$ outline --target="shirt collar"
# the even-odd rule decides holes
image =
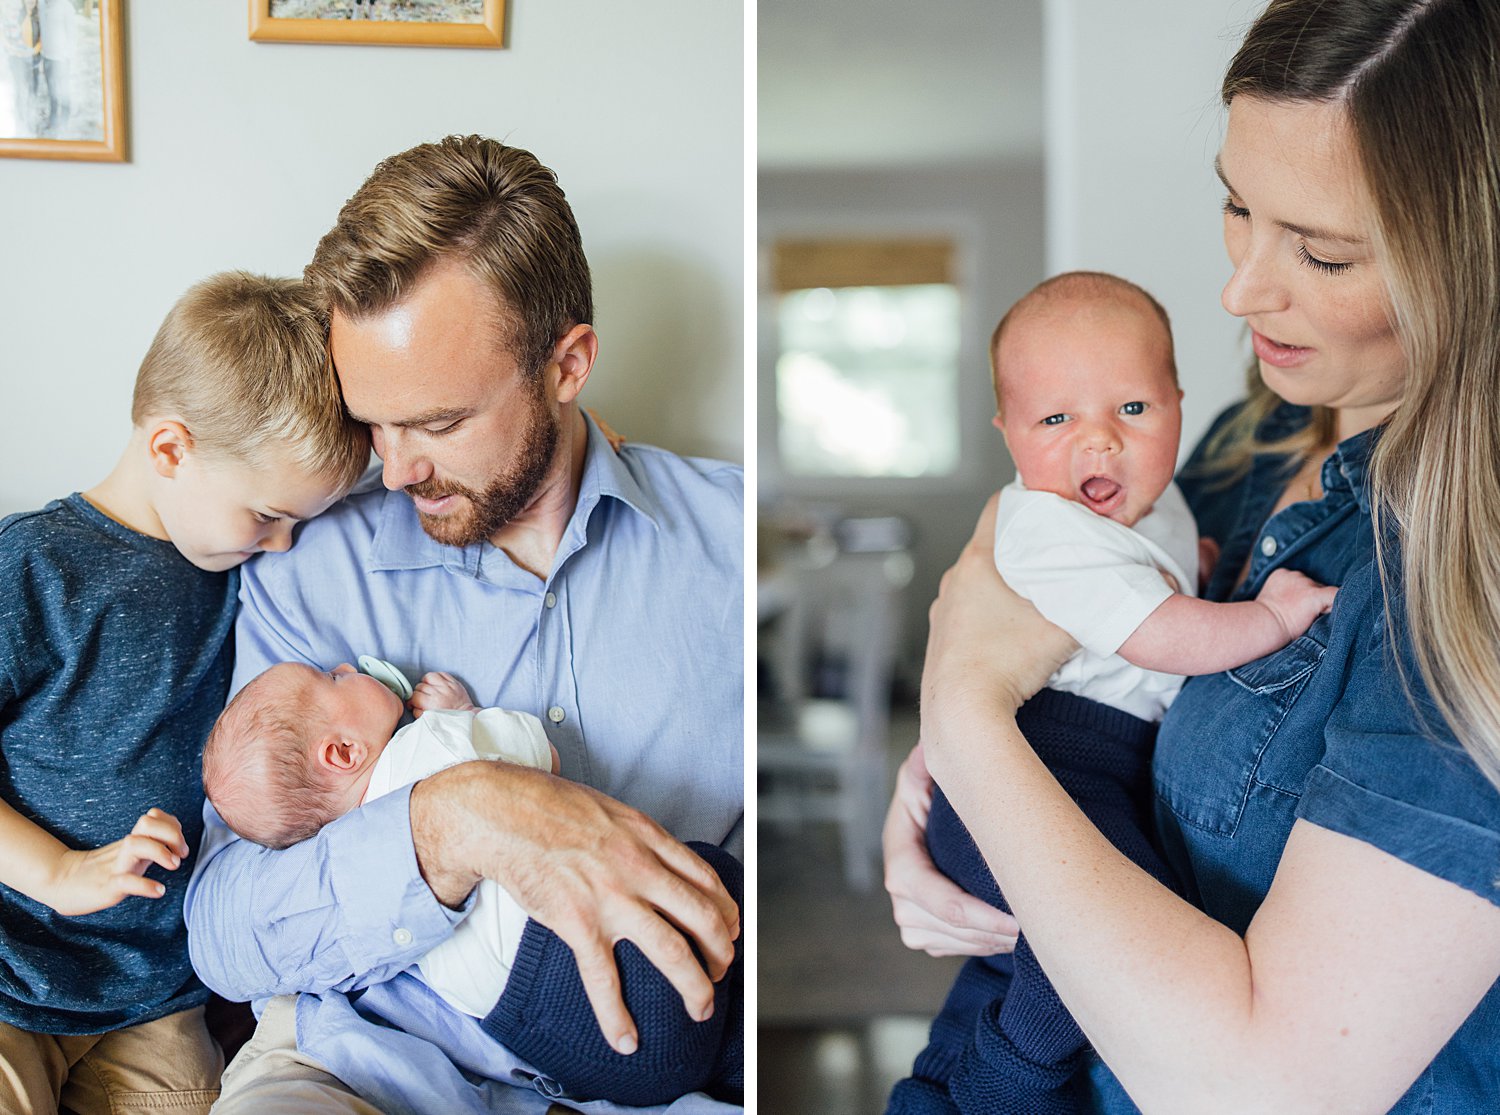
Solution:
[[[401,570],[446,566],[474,574],[486,542],[460,548],[437,543],[424,532],[409,496],[401,490],[384,492],[377,516],[375,534],[366,564],[367,571]],[[602,498],[612,497],[632,508],[659,530],[660,505],[638,482],[621,455],[615,452],[592,418],[585,412],[587,442],[578,499],[563,538],[578,537],[580,545],[585,536],[589,517]]]
[[[1347,438],[1338,445],[1324,464],[1321,479],[1325,492],[1346,492],[1352,494],[1361,511],[1367,515],[1371,512],[1371,502],[1367,474],[1369,459],[1383,427],[1377,426]]]
[[[1321,480],[1324,492],[1350,493],[1363,513],[1370,514],[1370,494],[1367,482],[1367,464],[1383,426],[1377,426],[1342,440],[1324,463]],[[1262,420],[1256,431],[1257,439],[1263,442],[1272,442],[1292,434],[1306,426],[1311,420],[1311,408],[1283,402]]]

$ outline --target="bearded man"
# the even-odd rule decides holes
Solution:
[[[207,831],[186,907],[194,960],[202,979],[226,997],[257,1002],[258,1032],[228,1071],[218,1112],[376,1112],[341,1076],[374,1071],[383,1102],[418,1110],[543,1110],[546,1081],[502,1095],[464,1092],[476,1076],[525,1081],[525,1064],[506,1062],[439,1012],[433,993],[404,971],[453,931],[479,878],[495,879],[572,948],[604,1037],[622,1054],[634,1050],[637,1032],[622,1000],[614,950],[628,940],[679,989],[691,1018],[712,1012],[714,985],[735,958],[739,911],[710,868],[679,841],[696,840],[739,848],[743,802],[743,479],[739,467],[627,444],[616,449],[577,402],[598,354],[589,271],[575,220],[554,175],[527,152],[473,135],[420,146],[383,161],[341,212],[304,274],[328,309],[330,357],[350,413],[370,428],[385,488],[359,492],[301,528],[293,550],[244,569],[233,691],[277,661],[302,661],[323,669],[373,653],[415,676],[438,669],[458,675],[479,704],[525,710],[542,717],[568,780],[501,763],[464,762],[353,812],[296,847],[274,852],[236,838],[207,806]]]

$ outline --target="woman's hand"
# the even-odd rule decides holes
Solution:
[[[893,916],[906,947],[936,956],[977,956],[1008,952],[1014,948],[1019,928],[1013,917],[960,889],[936,869],[926,848],[925,833],[933,786],[919,742],[898,772],[896,789],[883,830],[885,871],[884,884],[892,900]]]
[[[930,630],[922,681],[922,734],[927,764],[939,782],[964,775],[966,749],[984,746],[989,732],[974,729],[992,724],[994,715],[1013,715],[1023,702],[1043,688],[1048,679],[1077,648],[1071,637],[1044,619],[1029,603],[1010,590],[995,568],[993,553],[997,494],[988,501],[968,544],[942,579],[938,597],[930,609]]]

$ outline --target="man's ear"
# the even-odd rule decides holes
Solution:
[[[557,380],[556,392],[559,404],[565,405],[575,400],[586,382],[598,352],[598,338],[590,324],[577,324],[561,337],[554,348],[550,370],[555,369]]]
[[[180,419],[157,419],[148,431],[147,446],[152,465],[157,474],[166,478],[172,478],[194,447],[194,439]]]
[[[359,740],[347,739],[331,734],[322,738],[317,744],[315,750],[315,758],[319,764],[336,773],[346,775],[356,773],[363,764],[367,753],[366,745]]]

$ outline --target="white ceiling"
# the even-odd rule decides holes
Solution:
[[[1041,158],[1043,118],[1042,0],[760,0],[758,7],[758,142],[760,167],[775,170],[975,164]]]

